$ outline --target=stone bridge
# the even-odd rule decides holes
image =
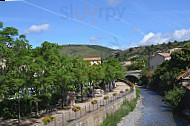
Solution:
[[[140,79],[140,74],[142,70],[134,70],[130,71],[126,71],[125,77],[137,77],[135,78]]]

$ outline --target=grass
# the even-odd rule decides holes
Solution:
[[[135,109],[137,101],[140,96],[140,91],[137,87],[136,90],[136,95],[137,97],[131,101],[130,102],[126,100],[125,99],[122,105],[121,105],[119,109],[114,112],[110,114],[107,114],[106,118],[105,119],[102,124],[99,125],[102,126],[117,126],[117,124],[121,121],[122,117],[123,117],[129,114],[129,112],[133,111]]]

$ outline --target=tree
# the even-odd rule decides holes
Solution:
[[[166,102],[174,108],[174,109],[178,106],[182,99],[185,93],[185,89],[184,91],[183,87],[179,88],[178,87],[174,87],[174,89],[167,92],[165,96],[166,100]]]
[[[108,84],[109,88],[109,91],[112,91],[112,88],[116,87],[115,86],[114,81],[115,83],[115,80],[119,79],[124,78],[124,74],[123,67],[122,68],[121,64],[119,64],[118,60],[114,59],[109,59],[107,62],[103,63],[101,67],[102,67],[102,71],[105,71],[102,73],[104,73],[102,77],[102,86],[104,90],[106,90],[105,87],[105,83]]]
[[[79,89],[80,87],[81,94],[81,98],[83,102],[83,88],[86,84],[87,86],[89,82],[88,80],[88,76],[87,73],[89,65],[87,62],[82,60],[83,59],[77,58],[73,60],[74,66],[75,80],[75,84],[78,85]]]
[[[55,66],[54,67],[53,73],[54,79],[54,83],[56,86],[60,86],[62,93],[62,107],[63,107],[65,103],[66,106],[66,101],[65,97],[66,99],[68,89],[72,88],[71,87],[72,82],[73,84],[74,75],[72,65],[73,67],[72,60],[70,59],[66,56],[61,56],[61,58],[59,64],[58,64]]]

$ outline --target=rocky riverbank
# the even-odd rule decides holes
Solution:
[[[130,112],[127,116],[123,117],[121,121],[119,122],[117,126],[138,126],[143,119],[143,116],[144,114],[142,110],[144,107],[143,102],[143,98],[144,100],[143,96],[140,96],[140,97],[137,102],[136,109],[135,107],[134,111]]]

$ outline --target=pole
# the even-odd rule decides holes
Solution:
[[[18,94],[18,122],[20,125],[20,98]]]
[[[86,109],[86,104],[85,107],[85,116],[87,114]]]
[[[62,126],[64,126],[64,113],[62,113]]]
[[[54,126],[56,126],[56,122],[57,120],[55,116]]]

